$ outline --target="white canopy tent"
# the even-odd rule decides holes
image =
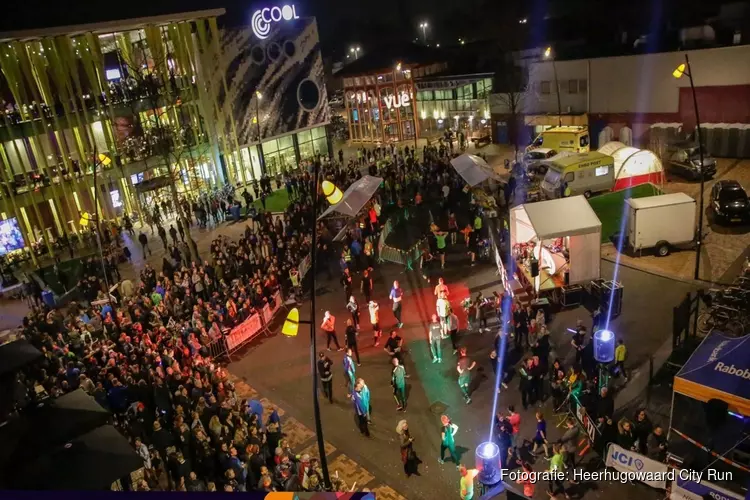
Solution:
[[[342,200],[338,203],[329,207],[319,218],[319,220],[334,212],[344,216],[351,217],[355,216],[365,205],[372,197],[379,187],[383,180],[382,178],[366,175],[354,183],[344,192]]]
[[[583,283],[600,277],[601,233],[601,223],[586,199],[582,195],[517,206],[510,210],[510,226],[511,244],[514,249],[517,244],[534,243],[534,256],[538,259],[540,269],[546,269],[551,276],[560,271],[568,271],[569,284]],[[564,245],[568,251],[567,263],[563,256],[551,252],[543,246],[543,242],[564,237]],[[540,289],[540,277],[536,276],[534,286],[536,292]]]
[[[496,174],[492,168],[487,164],[485,160],[478,156],[465,153],[451,160],[451,164],[457,172],[467,183],[469,186],[474,187],[479,184],[490,178],[497,181],[501,180],[500,176]]]

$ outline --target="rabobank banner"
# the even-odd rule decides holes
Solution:
[[[671,487],[670,500],[702,500],[709,498],[716,500],[743,500],[743,496],[724,489],[714,484],[704,480],[698,482],[690,480],[678,478],[673,481]]]

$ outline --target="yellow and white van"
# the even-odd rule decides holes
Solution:
[[[590,140],[588,127],[583,126],[561,126],[548,129],[540,133],[526,149],[527,152],[533,149],[540,148],[548,148],[557,151],[568,151],[581,153],[590,151]]]
[[[593,151],[592,152],[580,153],[569,155],[559,155],[543,162],[548,168],[541,186],[542,193],[546,199],[552,199],[583,194],[587,198],[596,193],[611,190],[615,182],[614,157]]]

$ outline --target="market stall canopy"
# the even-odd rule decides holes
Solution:
[[[4,344],[0,346],[0,375],[12,373],[24,367],[37,359],[42,357],[42,353],[32,345],[26,339],[22,339]]]
[[[501,179],[486,162],[485,160],[478,156],[465,153],[451,160],[451,164],[459,175],[466,181],[469,186],[473,187],[481,183],[490,178],[500,181]]]
[[[728,337],[718,332],[715,332],[706,337],[674,379],[674,392],[704,402],[714,399],[719,399],[727,402],[730,411],[746,416],[750,416],[750,335],[738,338]]]
[[[515,243],[524,243],[536,237],[543,240],[561,237],[588,234],[601,231],[601,222],[583,195],[535,203],[525,204],[511,209],[519,222],[524,223],[532,229],[533,233],[521,232],[517,233],[518,238]]]
[[[359,212],[372,197],[379,187],[383,180],[382,178],[366,175],[354,183],[344,192],[342,200],[338,203],[329,207],[319,218],[319,220],[335,212],[344,216],[353,217]]]
[[[78,389],[57,398],[45,400],[42,404],[31,407],[20,413],[19,417],[12,419],[0,429],[0,442],[5,443],[0,452],[0,458],[5,459],[7,452],[14,461],[26,460],[49,447],[59,445],[109,422],[112,415],[82,389]]]
[[[106,425],[95,429],[31,460],[19,464],[8,485],[12,489],[55,490],[107,490],[116,481],[143,467],[143,461],[134,450],[127,439],[112,425]]]

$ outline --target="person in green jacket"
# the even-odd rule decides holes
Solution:
[[[459,458],[456,451],[454,437],[458,430],[458,426],[452,422],[448,416],[442,414],[441,419],[442,428],[441,431],[441,442],[439,463],[444,464],[444,452],[448,449],[452,460],[456,466],[457,470],[460,467]]]
[[[392,377],[391,384],[393,388],[394,394],[397,404],[397,411],[405,411],[406,407],[406,392],[405,369],[399,362],[398,357],[393,357],[392,362],[394,368],[392,372]]]
[[[358,378],[356,382],[355,389],[360,392],[363,403],[366,409],[368,425],[372,423],[371,419],[370,392],[368,387],[365,382],[362,378]]]

